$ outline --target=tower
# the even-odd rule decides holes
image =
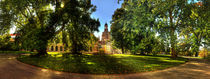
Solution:
[[[108,32],[108,24],[106,22],[105,26],[105,30],[103,30]]]
[[[107,53],[111,53],[112,51],[110,39],[110,32],[108,30],[108,24],[107,23],[104,25],[105,29],[104,27],[104,32],[102,33],[101,46],[105,53],[106,52]]]
[[[107,43],[105,42],[109,40],[109,33],[108,29],[108,25],[107,22],[104,26],[105,28],[103,33],[102,34],[102,40],[101,38],[102,44],[103,44]]]

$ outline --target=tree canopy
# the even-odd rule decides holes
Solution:
[[[96,10],[96,7],[92,5],[90,0],[37,0],[21,0],[23,1],[15,0],[2,0],[0,4],[1,4],[1,8],[2,12],[1,16],[5,16],[3,18],[3,22],[1,23],[5,24],[1,26],[1,28],[9,30],[12,26],[16,26],[16,33],[18,34],[17,39],[21,44],[20,45],[22,46],[26,45],[27,47],[31,47],[39,52],[40,55],[44,54],[48,54],[46,52],[46,48],[48,44],[48,40],[49,40],[55,37],[55,35],[63,31],[63,33],[68,32],[68,36],[63,36],[63,40],[69,38],[75,41],[71,41],[72,45],[77,45],[74,43],[76,43],[83,40],[78,38],[83,38],[86,34],[86,38],[91,32],[98,31],[99,24],[100,25],[99,21],[90,17],[90,14]],[[78,52],[80,50],[76,50],[75,53],[76,51]]]
[[[202,0],[199,2],[194,2],[194,0],[124,0],[124,3],[123,3],[121,8],[116,10],[115,14],[113,15],[112,24],[112,28],[113,28],[112,32],[113,40],[116,41],[115,44],[120,45],[116,47],[122,48],[124,46],[129,49],[136,52],[140,51],[141,52],[152,52],[146,50],[150,50],[157,49],[156,47],[163,47],[157,52],[164,51],[166,52],[170,47],[170,52],[172,56],[173,57],[177,57],[177,56],[179,52],[179,47],[181,43],[180,39],[184,39],[189,40],[189,38],[185,38],[185,36],[187,36],[194,39],[190,40],[187,44],[187,41],[185,45],[189,45],[191,46],[186,49],[196,52],[194,56],[198,56],[199,47],[202,46],[203,43],[207,44],[209,39],[209,6],[206,5],[209,4],[209,0]],[[158,45],[154,45],[155,39]],[[122,43],[119,43],[122,42],[127,44],[123,45]],[[116,37],[118,35],[121,37]]]

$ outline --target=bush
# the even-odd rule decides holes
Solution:
[[[5,51],[11,50],[9,51],[13,50],[11,51],[17,51],[18,50],[16,44],[15,46],[15,42],[10,41],[11,38],[9,34],[5,34],[5,35],[0,36],[0,50]]]
[[[202,57],[207,57],[208,55],[208,53],[206,49],[203,49],[199,52],[199,56]]]
[[[99,52],[95,54],[101,55],[105,55],[105,51],[103,49],[99,49]]]

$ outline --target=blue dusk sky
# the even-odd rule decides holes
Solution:
[[[101,24],[101,26],[99,28],[99,32],[96,32],[94,33],[96,37],[102,36],[102,32],[104,31],[104,27],[105,23],[107,23],[109,27],[109,32],[110,30],[110,25],[111,27],[110,22],[112,20],[112,16],[114,13],[114,12],[116,9],[121,7],[122,1],[118,4],[118,0],[91,0],[92,4],[96,6],[97,8],[96,7],[96,12],[94,12],[91,16],[96,19],[100,19],[99,20]]]

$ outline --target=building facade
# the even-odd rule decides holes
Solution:
[[[47,50],[47,52],[61,52],[61,53],[65,51],[64,46],[62,43],[54,44],[56,43],[48,45]]]

